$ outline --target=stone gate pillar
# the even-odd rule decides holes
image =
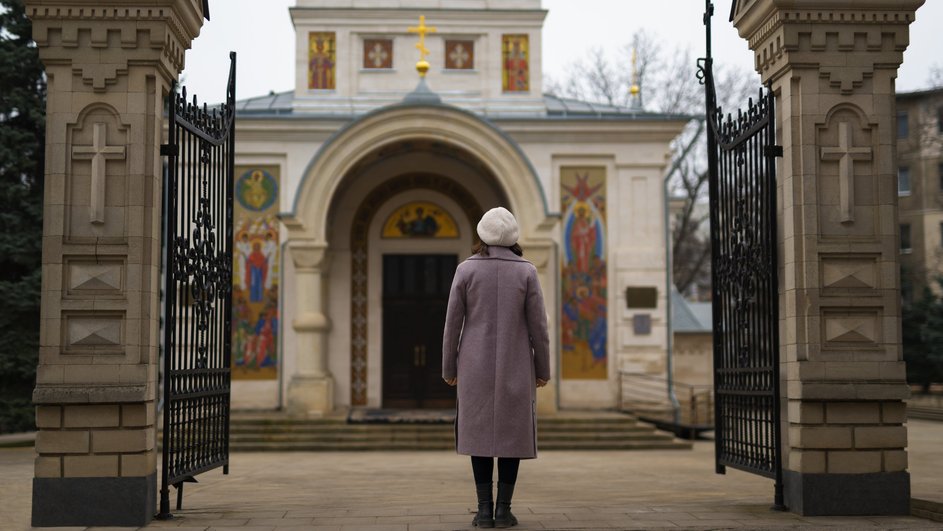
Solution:
[[[908,29],[922,0],[739,0],[735,10],[735,25],[754,51],[757,71],[776,93],[778,134],[785,151],[779,169],[781,364],[784,381],[784,454],[786,503],[791,510],[806,515],[909,514],[910,484],[907,470],[905,400],[909,395],[901,349],[895,134],[895,78],[908,42]]]
[[[156,498],[156,411],[161,239],[161,199],[162,161],[158,149],[162,142],[164,98],[183,66],[185,51],[201,29],[204,14],[201,0],[130,0],[95,3],[87,0],[26,0],[27,12],[48,78],[40,352],[34,401],[38,428],[31,522],[36,526],[143,526],[153,518]]]

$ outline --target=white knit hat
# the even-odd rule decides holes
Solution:
[[[519,235],[519,227],[515,218],[511,212],[502,207],[497,207],[490,210],[483,215],[477,226],[477,232],[482,242],[488,245],[497,246],[509,247],[517,243]]]

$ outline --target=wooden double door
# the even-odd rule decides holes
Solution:
[[[455,388],[447,385],[442,378],[442,340],[449,293],[458,260],[457,255],[386,254],[383,258],[383,407],[398,408],[451,408],[455,406]]]

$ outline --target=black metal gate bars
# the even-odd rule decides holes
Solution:
[[[775,158],[782,155],[782,148],[776,145],[774,97],[770,90],[761,88],[756,102],[751,99],[746,111],[738,111],[736,118],[724,114],[718,104],[713,75],[710,25],[714,5],[707,0],[707,57],[700,62],[700,73],[706,89],[712,262],[712,278],[716,464],[718,473],[724,473],[727,466],[772,478],[775,482],[775,506],[783,509],[779,366],[776,189]]]
[[[211,110],[198,106],[196,98],[188,103],[185,88],[180,95],[172,89],[168,114],[168,144],[162,146],[162,155],[168,157],[164,194],[165,256],[162,481],[159,518],[170,518],[169,486],[178,488],[177,509],[181,507],[184,482],[195,482],[194,475],[222,466],[228,474],[229,454],[230,375],[231,349],[234,131],[236,54],[231,52],[226,104]]]

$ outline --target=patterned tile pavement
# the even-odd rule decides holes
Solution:
[[[180,531],[396,530],[403,531],[469,529],[475,501],[468,458],[449,452],[336,452],[328,453],[233,454],[230,476],[215,471],[199,476],[200,483],[187,485],[183,508],[173,520],[152,523],[147,529],[171,528]],[[711,442],[698,442],[692,451],[578,452],[569,451],[541,452],[537,461],[523,461],[513,507],[521,523],[516,529],[764,529],[943,529],[943,524],[911,517],[801,517],[794,514],[769,511],[773,484],[766,479],[733,470],[725,476],[713,474]],[[0,530],[28,530],[33,449],[0,449]],[[911,421],[911,464],[914,497],[943,499],[943,423]]]

